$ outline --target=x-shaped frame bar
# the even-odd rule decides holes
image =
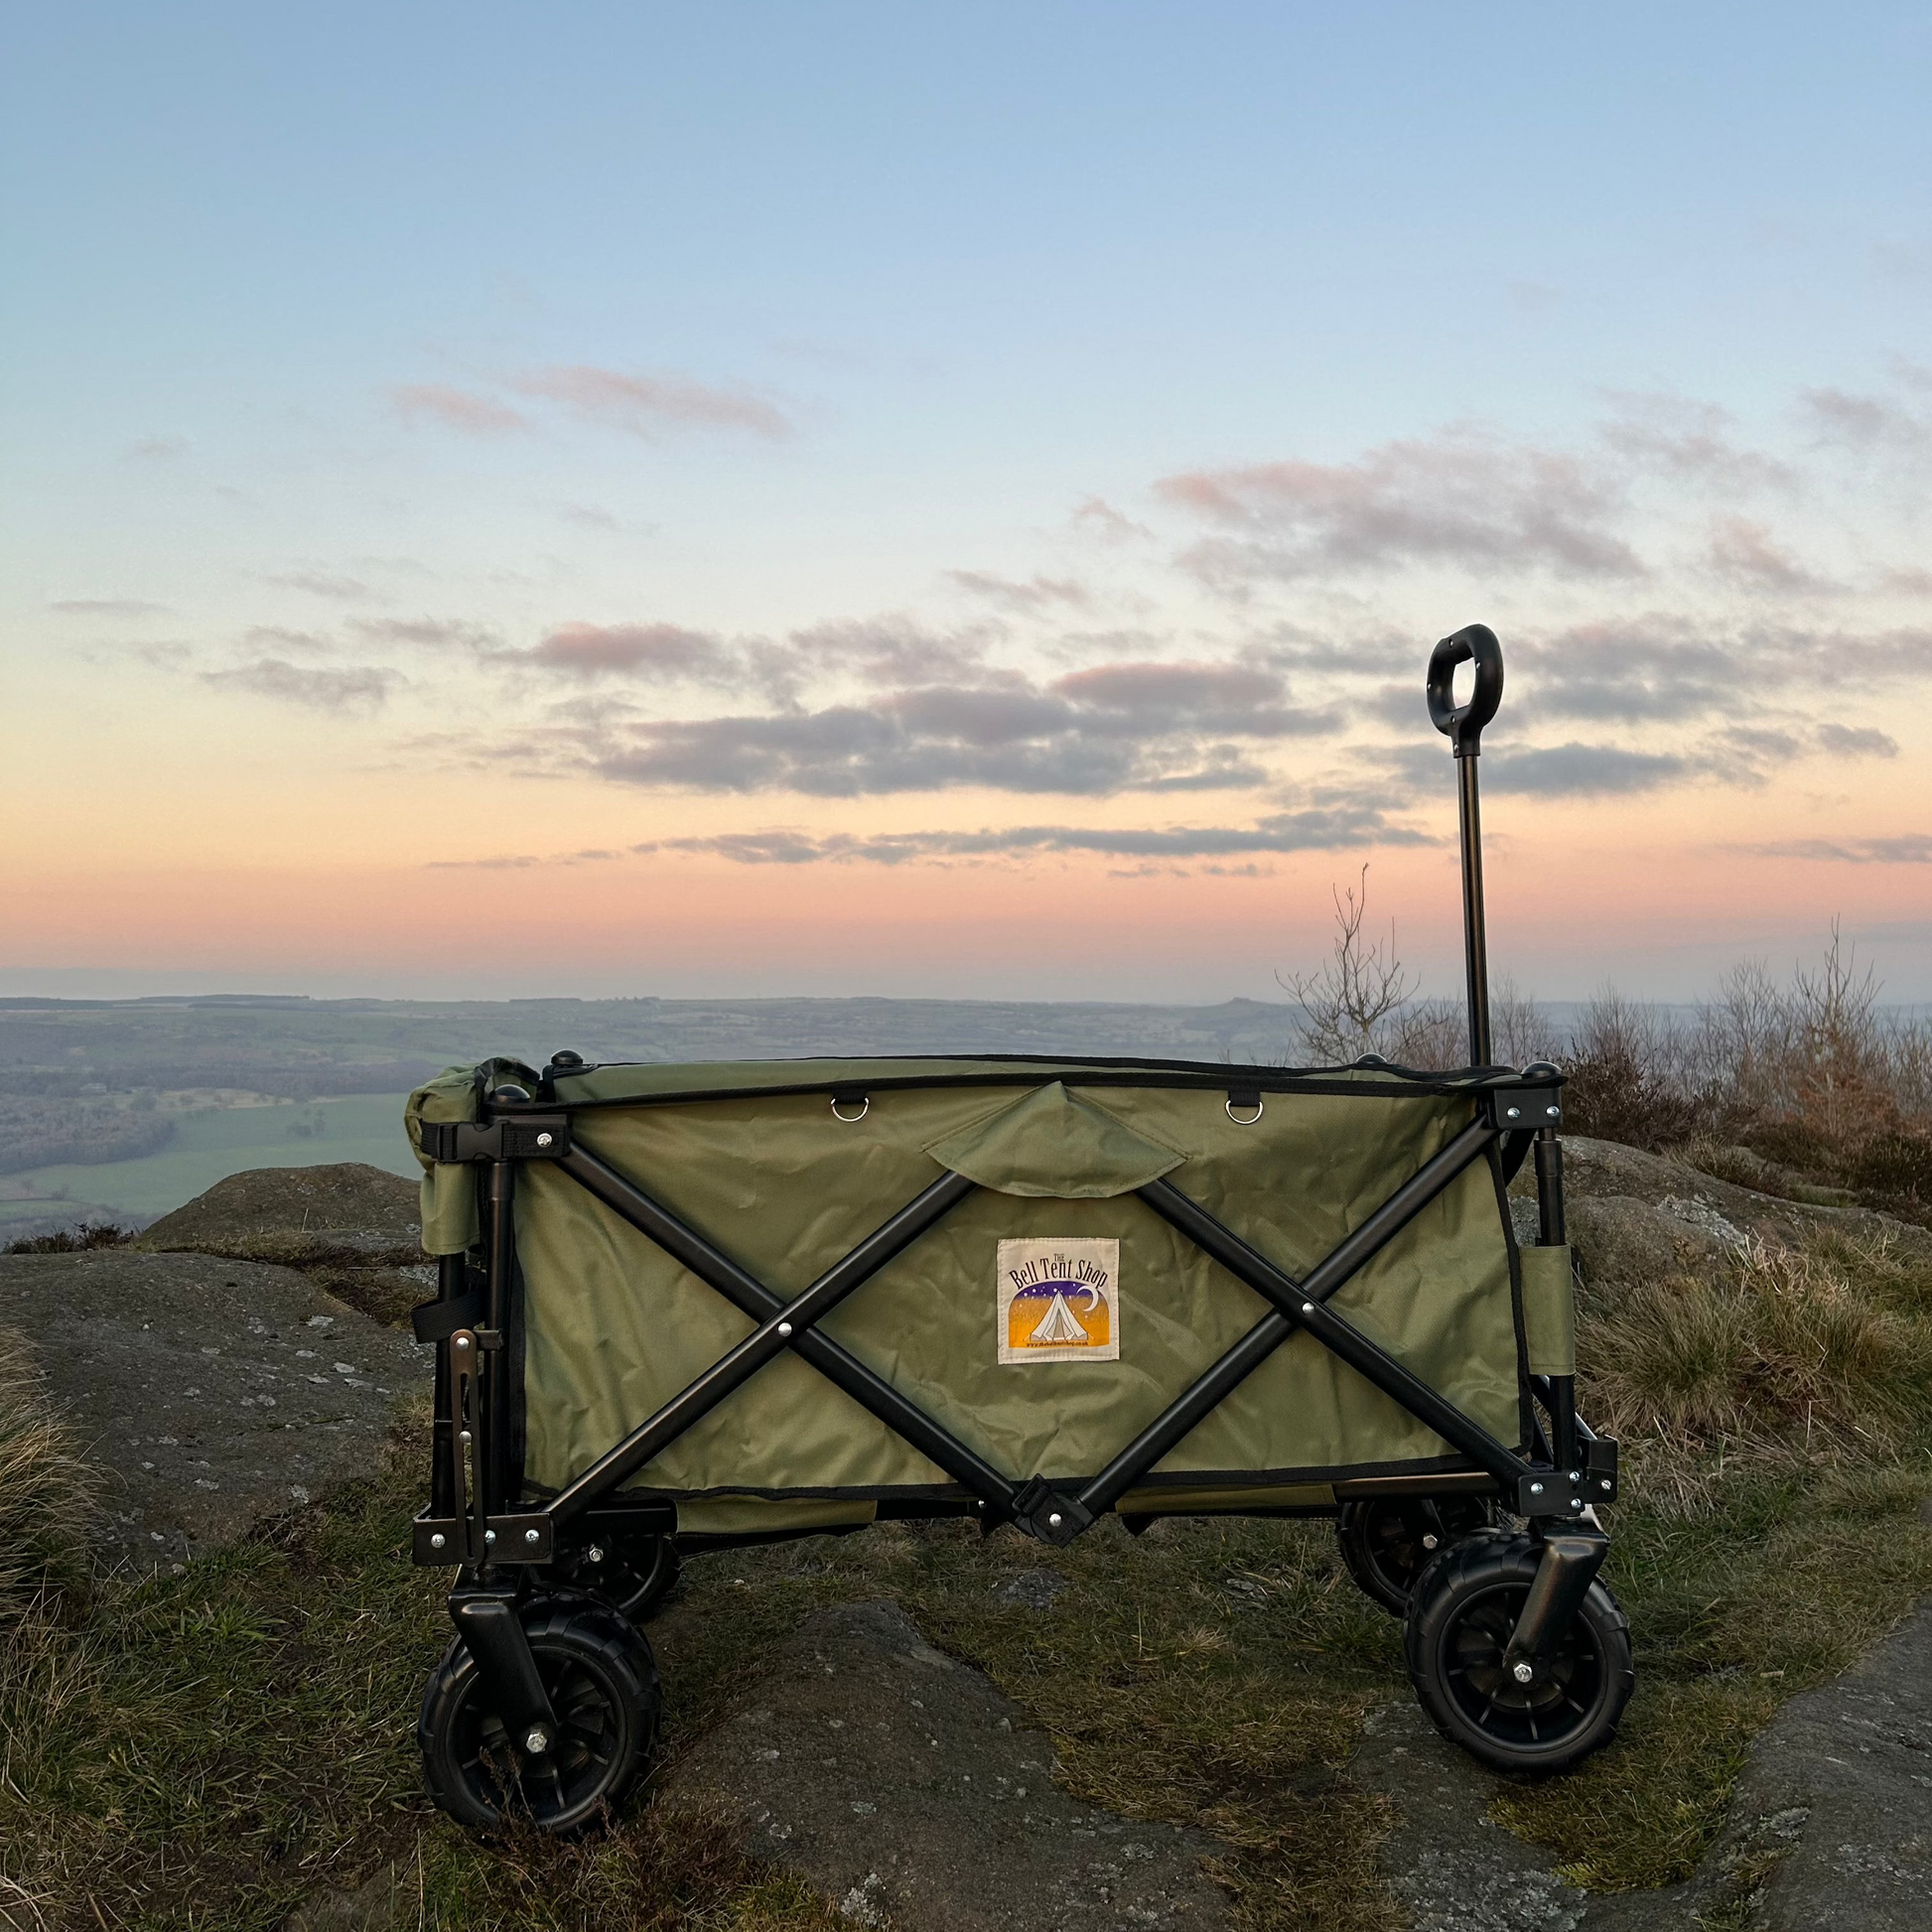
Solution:
[[[755,1331],[581,1474],[543,1508],[555,1523],[567,1520],[606,1497],[780,1352],[791,1349],[977,1497],[987,1522],[1009,1519],[1049,1544],[1067,1544],[1136,1484],[1298,1328],[1308,1333],[1490,1474],[1523,1514],[1556,1514],[1557,1498],[1531,1477],[1541,1474],[1326,1305],[1330,1298],[1498,1139],[1499,1128],[1480,1118],[1461,1131],[1298,1283],[1165,1178],[1136,1190],[1147,1205],[1271,1305],[1270,1311],[1130,1442],[1099,1474],[1076,1486],[1036,1476],[1017,1485],[815,1324],[972,1192],[976,1183],[951,1172],[920,1193],[798,1296],[784,1301],[618,1172],[577,1146],[553,1164],[759,1324]]]

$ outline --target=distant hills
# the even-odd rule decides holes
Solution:
[[[404,1091],[444,1066],[501,1052],[539,1062],[566,1046],[593,1060],[678,1060],[798,1055],[1005,1052],[1166,1056],[1261,1063],[1294,1059],[1300,1035],[1293,1005],[1239,1000],[1208,1007],[1083,1003],[824,999],[711,1001],[640,999],[432,1003],[233,995],[116,1001],[0,999],[0,1094],[69,1098],[193,1089],[236,1090],[292,1099]]]

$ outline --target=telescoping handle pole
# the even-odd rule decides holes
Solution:
[[[1472,624],[1439,641],[1432,652],[1427,675],[1427,693],[1432,722],[1449,739],[1457,767],[1461,869],[1470,1064],[1488,1066],[1493,1058],[1487,971],[1477,762],[1481,730],[1496,716],[1503,690],[1503,658],[1497,637],[1486,625]],[[1474,686],[1467,703],[1455,706],[1452,687],[1455,668],[1463,662],[1474,662]]]

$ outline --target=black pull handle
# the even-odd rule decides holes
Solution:
[[[1499,711],[1505,672],[1500,644],[1494,632],[1482,624],[1471,624],[1437,642],[1430,659],[1426,686],[1431,719],[1437,728],[1450,739],[1453,754],[1457,759],[1478,756],[1480,733]],[[1457,708],[1453,702],[1453,677],[1456,666],[1469,660],[1475,665],[1474,687],[1469,702]]]

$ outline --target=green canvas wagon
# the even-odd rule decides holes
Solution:
[[[500,1058],[446,1074],[411,1097],[407,1125],[424,1167],[424,1246],[440,1260],[440,1296],[416,1311],[417,1336],[438,1349],[430,1504],[413,1527],[416,1562],[453,1566],[456,1640],[427,1687],[419,1730],[431,1793],[459,1822],[486,1832],[510,1814],[565,1834],[607,1817],[647,1767],[658,1722],[658,1679],[638,1624],[692,1553],[910,1518],[961,1517],[1060,1547],[1112,1514],[1132,1533],[1170,1514],[1333,1515],[1351,1575],[1405,1623],[1407,1661],[1420,1700],[1444,1733],[1498,1769],[1560,1770],[1610,1737],[1633,1685],[1627,1628],[1597,1576],[1607,1545],[1592,1508],[1616,1495],[1616,1449],[1577,1416],[1571,1265],[1562,1222],[1560,1071],[1490,1063],[1476,777],[1480,733],[1499,703],[1503,664],[1493,633],[1474,625],[1436,647],[1429,702],[1455,755],[1460,791],[1471,1065],[1442,1073],[1365,1060],[1325,1069],[1014,1056],[599,1065],[562,1051],[540,1070]],[[1504,1190],[1533,1156],[1540,1240],[1519,1248]],[[1474,690],[1457,705],[1452,678],[1468,661]]]

